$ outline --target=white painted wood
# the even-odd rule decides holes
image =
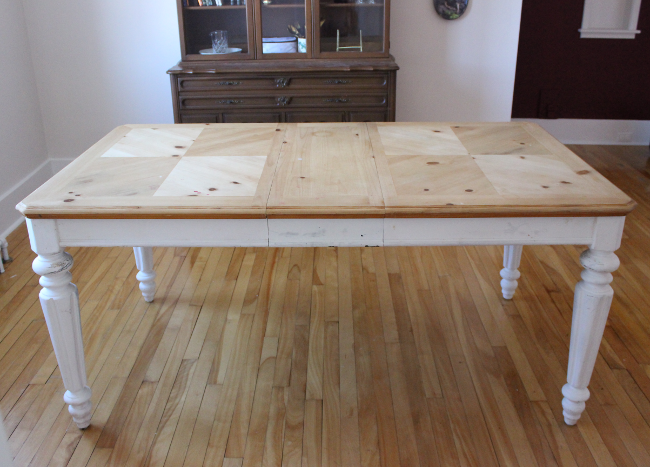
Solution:
[[[33,270],[42,277],[39,282],[43,288],[39,295],[42,308],[65,388],[64,400],[69,406],[69,411],[78,427],[83,429],[89,426],[91,415],[91,391],[87,384],[77,286],[71,283],[72,276],[69,271],[73,264],[73,258],[60,247],[55,222],[48,220],[27,220],[32,248],[38,256],[33,263]]]
[[[597,218],[591,217],[551,217],[511,218],[504,218],[385,218],[384,246],[434,246],[457,245],[505,245],[560,244],[591,244]]]
[[[155,277],[156,279],[156,274],[153,268],[153,251],[152,247],[133,247],[134,253],[137,268],[140,269],[136,277],[140,283],[139,287],[146,302],[152,302],[154,298],[156,286]]]
[[[575,290],[567,381],[561,390],[564,397],[562,403],[565,422],[569,425],[574,425],[580,417],[585,408],[585,403],[590,394],[587,388],[591,377],[606,323],[613,296],[613,288],[609,285],[613,279],[611,272],[615,271],[620,263],[618,258],[613,252],[589,249],[582,253],[580,260],[585,269],[581,273],[582,280],[577,285]]]
[[[5,271],[3,264],[12,260],[9,256],[8,251],[8,244],[5,238],[0,238],[0,250],[1,254],[0,263],[0,273],[4,273]]]
[[[625,218],[624,216],[617,216],[615,217],[601,217],[597,218],[592,243],[591,241],[590,248],[592,249],[608,251],[616,251],[620,246],[624,228]]]
[[[583,13],[582,26],[579,30],[582,38],[627,39],[634,39],[636,34],[642,32],[637,29],[639,13],[641,5],[641,0],[585,0]]]
[[[504,245],[504,259],[503,264],[504,268],[500,272],[502,279],[500,284],[502,288],[502,292],[504,299],[512,299],[518,285],[517,279],[520,277],[520,273],[518,269],[520,264],[523,247],[522,245]]]
[[[580,257],[584,268],[581,281],[576,288],[567,384],[563,389],[563,402],[565,422],[575,425],[589,396],[588,386],[612,298],[611,273],[619,264],[614,252],[620,244],[625,217],[455,218],[265,219],[93,219],[27,220],[32,247],[39,256],[34,263],[34,270],[43,276],[41,301],[67,390],[65,398],[76,423],[81,427],[88,425],[90,417],[90,390],[86,385],[77,294],[68,271],[73,261],[62,246],[139,246],[134,248],[143,294],[148,302],[152,298],[155,287],[151,246],[237,246],[308,247],[323,246],[504,245],[504,268],[501,272],[503,296],[507,299],[513,296],[520,275],[518,269],[523,245],[546,244],[583,244],[592,247]]]
[[[52,219],[26,219],[26,224],[30,240],[31,250],[40,254],[49,254],[59,252],[61,246],[59,240],[57,221]]]
[[[559,217],[507,218],[444,218],[326,219],[78,219],[36,220],[56,224],[62,246],[197,246],[230,247],[259,246],[400,246],[490,245],[575,244],[593,245],[613,244],[616,234],[611,234],[610,224],[616,224],[621,231],[625,217]],[[612,238],[606,241],[605,234]]]
[[[267,219],[61,219],[57,221],[62,246],[148,246],[175,247],[210,246],[214,247],[227,246],[233,247],[246,246],[268,246],[268,234]]]
[[[269,237],[269,247],[313,247],[336,246],[346,247],[361,246],[383,246],[383,228],[384,218],[367,218],[365,219],[268,219]]]

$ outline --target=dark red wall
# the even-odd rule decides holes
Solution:
[[[512,118],[557,118],[650,120],[650,0],[643,0],[637,29],[641,30],[634,40],[620,39],[580,39],[578,30],[581,26],[584,2],[577,0],[523,0],[522,14],[513,103]]]

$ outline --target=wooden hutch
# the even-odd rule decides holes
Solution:
[[[170,70],[175,123],[310,122],[334,122],[395,121],[395,89],[397,65],[389,52],[389,0],[177,0],[182,60]],[[214,54],[209,32],[225,29],[228,33],[228,48],[225,53]]]

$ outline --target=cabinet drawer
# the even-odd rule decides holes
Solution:
[[[218,123],[217,115],[211,114],[184,114],[180,116],[180,123]]]
[[[384,94],[337,94],[335,95],[325,95],[315,96],[311,95],[303,96],[295,96],[290,99],[289,106],[294,107],[306,106],[313,107],[335,107],[360,106],[386,106],[387,96]]]
[[[387,88],[388,74],[347,74],[326,75],[324,76],[280,75],[257,77],[248,77],[184,76],[178,78],[178,86],[179,92],[206,91],[214,91],[228,93],[251,90],[262,90],[281,89],[302,90],[351,89],[382,90]]]
[[[287,94],[283,95],[271,94],[266,96],[244,95],[234,95],[221,97],[216,95],[196,96],[181,96],[180,101],[180,108],[184,110],[199,109],[256,108],[296,108],[305,107],[309,108],[320,107],[329,107],[342,108],[350,106],[386,106],[387,94],[323,94],[319,95],[301,94]]]
[[[296,77],[291,79],[290,84],[290,88],[331,89],[361,88],[368,89],[386,89],[389,76],[383,74],[368,75],[362,76],[356,75],[344,74],[342,75],[337,75],[317,77]]]
[[[278,105],[274,96],[235,96],[231,97],[205,96],[197,96],[193,97],[180,97],[180,109],[219,109],[245,107],[273,107]]]
[[[178,87],[180,92],[187,91],[221,91],[229,93],[236,92],[243,90],[258,90],[283,88],[287,86],[287,78],[279,77],[271,77],[251,78],[245,77],[241,78],[223,77],[222,78],[209,76],[210,77],[178,77]]]
[[[224,112],[222,115],[222,119],[223,123],[279,123],[281,120],[282,114],[278,112]]]
[[[341,111],[337,112],[333,111],[323,111],[319,112],[286,112],[286,122],[291,123],[300,123],[341,122],[345,122],[345,112]]]
[[[367,111],[353,111],[349,113],[349,122],[383,122],[388,121],[386,116],[386,112],[376,111],[378,112]]]

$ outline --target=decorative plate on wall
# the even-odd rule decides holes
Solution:
[[[436,11],[443,19],[450,20],[458,19],[460,17],[464,14],[468,6],[469,0],[434,0],[434,6]]]

